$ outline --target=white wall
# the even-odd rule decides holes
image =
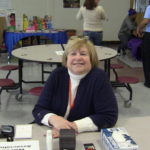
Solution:
[[[41,16],[41,17],[45,15],[46,15],[47,11],[46,9],[48,9],[46,5],[46,1],[48,0],[12,0],[12,8],[16,10],[16,13],[17,17],[21,18],[24,13],[28,16]]]
[[[104,24],[104,40],[118,40],[118,35],[117,37],[118,31],[120,28],[121,24],[123,20],[127,14],[128,10],[130,7],[130,0],[101,0],[100,4],[103,6],[107,14],[108,18],[108,22],[105,21]]]
[[[38,16],[42,17],[47,14],[52,15],[53,19],[53,23],[55,28],[68,29],[76,29],[80,34],[82,31],[82,21],[77,21],[75,18],[76,14],[79,10],[76,8],[63,8],[63,0],[12,0],[12,8],[16,9],[16,14],[17,18],[22,18],[22,14],[24,13],[28,15],[29,16]],[[127,12],[130,6],[130,0],[101,0],[100,3],[104,8],[106,12],[109,20],[104,22],[104,40],[107,41],[111,41],[118,40],[117,34],[120,27],[122,21],[127,14]],[[84,0],[80,0],[82,5]]]

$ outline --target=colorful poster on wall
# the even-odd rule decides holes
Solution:
[[[63,7],[66,8],[79,8],[80,6],[80,0],[63,0]]]
[[[150,0],[134,0],[134,7],[136,11],[140,13],[145,12],[146,7],[150,4]]]

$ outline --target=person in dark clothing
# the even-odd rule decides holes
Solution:
[[[128,17],[127,15],[125,19],[124,19],[118,34],[118,37],[121,43],[119,46],[118,51],[118,53],[119,55],[122,49],[122,51],[125,56],[126,52],[125,51],[127,48],[128,41],[135,36],[136,36],[136,31],[135,33],[137,25],[137,24],[135,20],[136,18],[136,11],[133,9],[129,9],[128,13]]]
[[[33,110],[33,115],[37,124],[43,124],[48,126],[52,126],[53,137],[59,137],[59,130],[63,128],[68,129],[75,129],[77,133],[88,131],[95,131],[100,129],[114,126],[117,120],[118,116],[118,108],[116,100],[110,83],[105,72],[97,67],[98,65],[98,59],[96,51],[94,46],[87,38],[83,37],[75,37],[70,39],[67,45],[63,55],[63,67],[58,68],[52,72],[50,76],[47,81],[38,101]]]
[[[143,39],[142,54],[143,69],[144,73],[145,81],[144,85],[149,88],[150,88],[150,4],[146,9],[143,20],[141,22],[138,26],[137,29],[137,33],[139,36],[139,37],[143,36]],[[143,29],[145,28],[144,37],[143,34]]]

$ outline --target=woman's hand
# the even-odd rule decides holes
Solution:
[[[49,119],[49,123],[52,125],[53,125],[54,128],[58,130],[63,129],[72,129],[77,130],[77,125],[76,127],[75,123],[73,123],[67,120],[60,116],[56,115],[52,115]]]
[[[138,36],[136,30],[133,30],[132,33],[133,36],[137,37]]]
[[[52,128],[52,137],[55,138],[59,138],[60,134],[59,131],[61,131],[55,128]],[[73,122],[72,121],[72,126],[73,126],[77,134],[77,127],[75,123]]]
[[[52,130],[52,137],[54,138],[58,138],[59,136],[59,130],[58,130],[54,128]]]
[[[144,34],[143,35],[143,30],[139,27],[138,26],[136,31],[137,37],[142,38]]]
[[[72,123],[73,128],[76,132],[77,133],[78,133],[78,129],[77,125],[73,122]]]

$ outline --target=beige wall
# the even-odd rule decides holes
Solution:
[[[27,14],[29,16],[33,16],[35,15],[43,17],[45,14],[52,15],[53,17],[54,28],[69,29],[76,29],[80,34],[82,31],[82,21],[78,21],[74,19],[78,10],[77,8],[71,8],[73,9],[67,8],[63,8],[63,0],[12,0],[12,6],[16,11],[17,18],[21,18],[23,13]],[[127,14],[127,10],[129,9],[130,5],[130,0],[101,0],[100,3],[104,8],[106,12],[108,17],[108,21],[104,22],[104,40],[111,41],[118,40],[117,35],[119,29],[122,21]],[[82,5],[84,0],[80,0]]]

